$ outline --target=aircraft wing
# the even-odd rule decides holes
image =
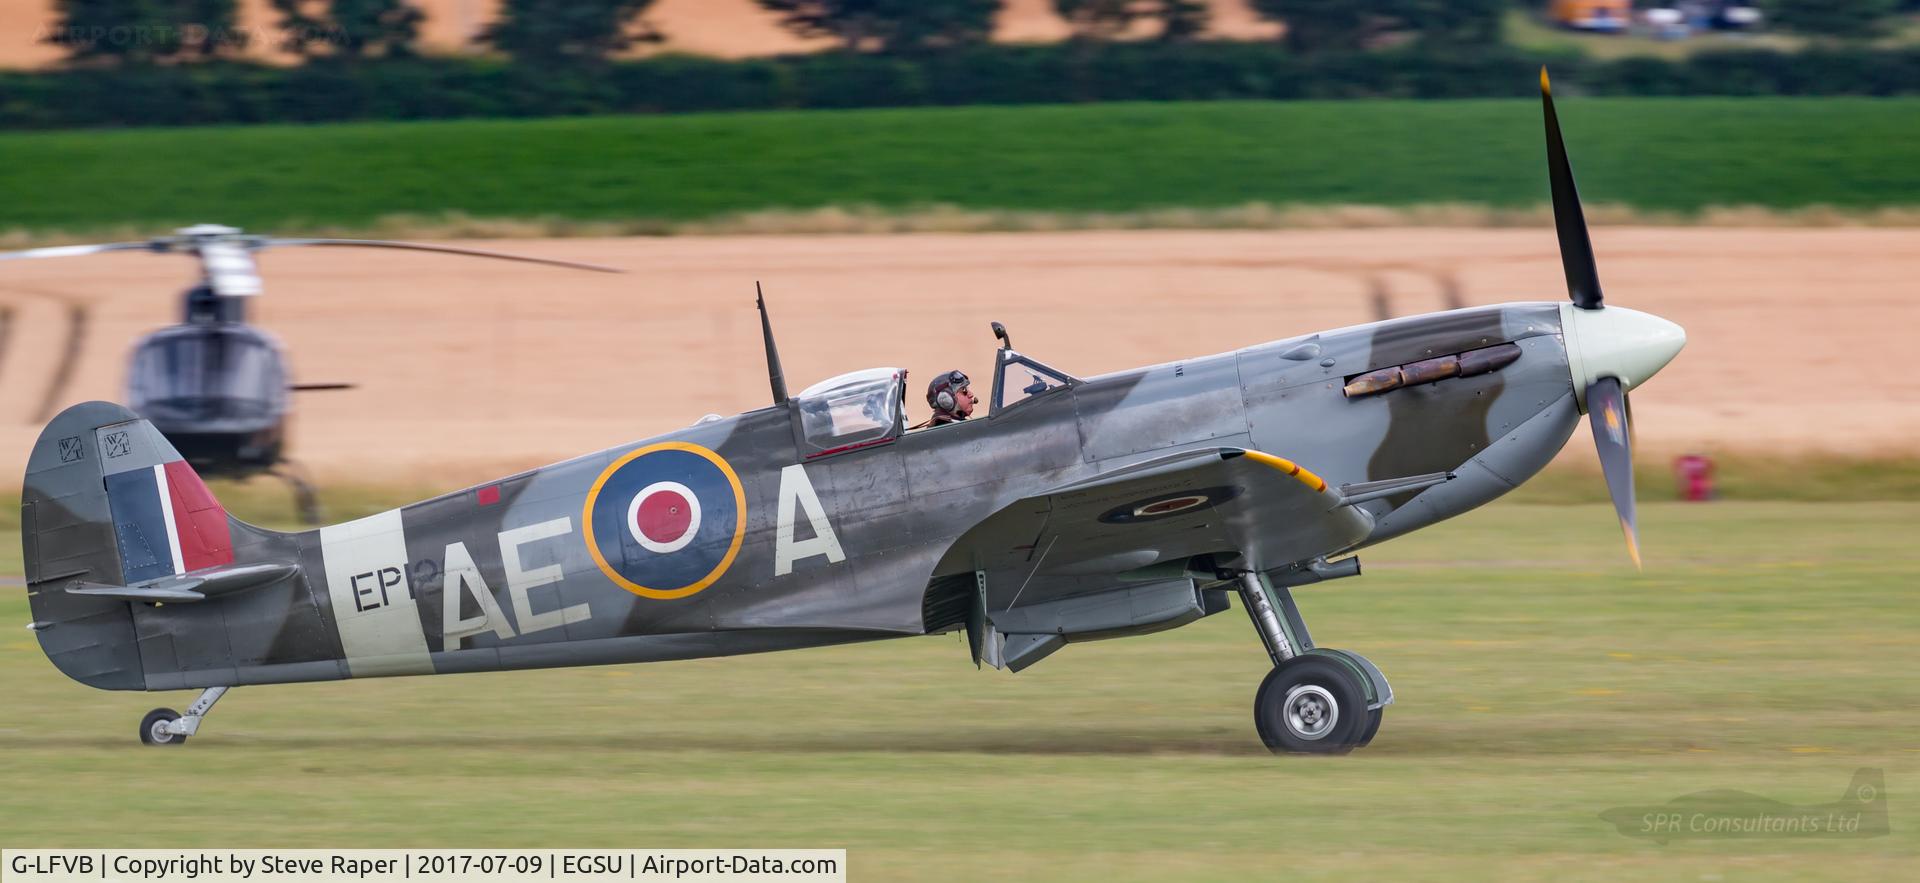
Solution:
[[[1221,554],[1221,563],[1252,570],[1272,569],[1338,552],[1361,542],[1374,527],[1371,514],[1352,505],[1363,495],[1344,495],[1307,469],[1274,455],[1235,448],[1208,448],[1147,460],[1014,502],[975,525],[957,541],[947,560],[988,574],[986,606],[999,611],[1067,595],[1117,587],[1123,579],[1153,578],[1153,565],[1179,566],[1194,555]]]

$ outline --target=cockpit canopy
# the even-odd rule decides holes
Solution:
[[[802,456],[811,458],[879,445],[899,439],[905,428],[904,402],[907,372],[901,368],[885,367],[847,373],[814,384],[793,397]],[[989,416],[1075,385],[1082,381],[1005,347],[997,352]]]
[[[903,427],[903,402],[906,371],[896,368],[875,368],[841,375],[812,385],[795,396],[805,456],[811,457],[882,443],[898,437]]]

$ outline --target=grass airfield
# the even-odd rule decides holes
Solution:
[[[1643,510],[1647,572],[1632,573],[1607,506],[1503,503],[1367,553],[1367,576],[1297,592],[1319,643],[1365,652],[1392,677],[1398,696],[1374,745],[1345,758],[1269,757],[1254,736],[1248,710],[1266,660],[1238,609],[1164,635],[1069,647],[1022,675],[973,671],[955,635],[731,659],[555,671],[237,689],[182,750],[144,750],[133,730],[154,705],[186,706],[191,695],[92,692],[55,673],[32,641],[23,591],[0,593],[0,663],[15,709],[0,726],[0,827],[13,847],[847,847],[855,879],[981,879],[993,874],[1076,880],[1420,877],[1428,879],[1903,879],[1919,861],[1920,703],[1915,702],[1920,555],[1903,529],[1920,522],[1920,502],[1647,504]],[[1885,769],[1892,836],[1852,840],[1761,839],[1655,842],[1622,836],[1598,813],[1725,787],[1797,804],[1833,802],[1860,766]]]

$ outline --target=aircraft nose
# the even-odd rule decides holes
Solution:
[[[1682,327],[1662,317],[1622,307],[1608,306],[1594,311],[1562,304],[1562,318],[1570,369],[1575,390],[1583,391],[1597,379],[1614,376],[1629,390],[1645,382],[1670,362],[1686,344],[1686,333]]]

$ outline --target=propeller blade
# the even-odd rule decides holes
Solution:
[[[37,248],[8,252],[0,252],[0,260],[66,257],[118,251],[159,251],[163,249],[154,242],[122,242]]]
[[[1611,376],[1598,379],[1587,388],[1586,395],[1592,431],[1611,499],[1624,532],[1629,554],[1636,568],[1641,568],[1642,564],[1637,538],[1631,432],[1626,412],[1625,395],[1619,380]]]
[[[1630,393],[1623,393],[1624,416],[1628,429],[1628,438],[1630,447],[1637,447],[1637,422],[1633,415]]]
[[[268,238],[262,241],[261,246],[326,246],[404,249],[515,261],[607,273],[625,273],[621,269],[595,264],[525,256],[508,253],[458,247],[381,240]]]
[[[1543,65],[1540,79],[1545,121],[1552,202],[1561,258],[1571,300],[1576,307],[1583,309],[1601,309],[1603,299],[1592,247],[1554,106],[1547,70]]]

